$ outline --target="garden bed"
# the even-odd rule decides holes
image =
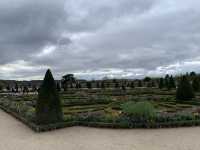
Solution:
[[[85,126],[107,128],[165,128],[172,127],[195,126],[200,125],[200,117],[199,112],[196,113],[192,112],[192,108],[199,106],[200,102],[198,100],[194,99],[188,102],[176,103],[173,95],[174,91],[170,92],[162,91],[151,91],[149,90],[142,92],[138,90],[128,90],[129,95],[120,94],[116,96],[113,95],[111,90],[99,91],[98,90],[92,91],[86,90],[84,91],[76,91],[65,93],[61,93],[61,97],[63,102],[64,121],[53,124],[43,125],[37,125],[34,120],[33,116],[35,112],[35,100],[36,96],[33,95],[29,96],[12,96],[8,95],[0,98],[0,108],[25,124],[36,132],[48,131],[61,128],[75,126]],[[137,102],[145,100],[145,99],[149,99],[147,101],[151,102],[158,111],[158,114],[163,114],[158,116],[152,121],[143,121],[139,122],[121,115],[121,104],[130,101]],[[87,95],[81,99],[82,94]],[[183,114],[179,114],[182,112],[183,110]]]

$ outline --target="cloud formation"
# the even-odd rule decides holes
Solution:
[[[188,1],[176,0],[171,1],[147,0],[103,0],[99,1],[85,0],[67,0],[51,1],[45,0],[41,1],[37,0],[9,0],[0,2],[0,8],[1,12],[0,17],[0,78],[7,79],[41,79],[44,73],[47,68],[52,68],[58,80],[64,73],[73,73],[80,78],[101,78],[105,76],[114,77],[140,78],[147,75],[158,76],[168,73],[176,74],[194,70],[200,73],[200,52],[199,48],[200,38],[200,23],[199,19],[200,13],[200,2],[195,0]]]

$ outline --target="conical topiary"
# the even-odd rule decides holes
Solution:
[[[186,76],[183,76],[183,78],[182,76],[178,85],[178,87],[176,93],[176,99],[179,100],[188,100],[194,98],[194,94],[193,89],[191,85]]]
[[[195,92],[196,92],[200,91],[200,84],[199,77],[194,77],[193,81],[192,82],[192,86]]]
[[[36,120],[38,124],[48,124],[57,122],[62,121],[63,117],[60,98],[56,88],[56,84],[50,70],[47,70],[45,77],[42,84],[40,88],[37,102],[36,107]]]

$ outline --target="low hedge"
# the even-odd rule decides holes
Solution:
[[[130,120],[130,118],[122,117],[111,122],[108,122],[100,117],[94,118],[75,118],[69,121],[58,122],[58,123],[46,125],[38,125],[18,113],[13,111],[13,110],[1,105],[0,104],[0,108],[11,115],[25,124],[29,127],[36,132],[40,132],[49,131],[66,127],[79,126],[95,127],[102,128],[152,128],[163,128],[180,127],[199,126],[200,124],[200,117],[194,117],[186,115],[178,115],[165,117],[161,116],[158,117],[153,121],[148,122],[148,121],[139,122]]]

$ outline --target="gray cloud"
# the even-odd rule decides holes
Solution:
[[[41,78],[46,68],[51,68],[55,71],[58,78],[65,73],[76,73],[77,76],[84,78],[99,78],[104,76],[117,77],[140,77],[146,75],[162,75],[169,72],[173,74],[192,70],[192,68],[200,72],[199,53],[200,33],[199,29],[200,25],[199,17],[200,13],[199,7],[200,2],[193,0],[185,2],[180,0],[170,1],[146,0],[121,0],[117,1],[111,0],[94,1],[90,0],[79,0],[41,1],[9,0],[4,2],[0,2],[0,8],[1,12],[0,17],[0,77],[5,78],[15,78],[19,79],[26,78]],[[11,1],[13,5],[10,5]]]

